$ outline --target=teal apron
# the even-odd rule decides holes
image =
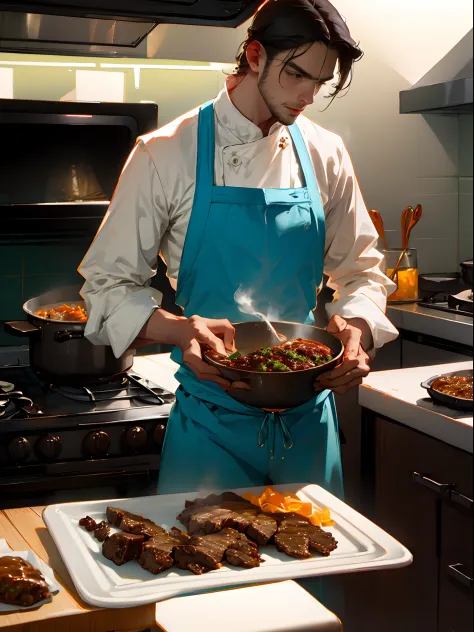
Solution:
[[[252,318],[239,311],[233,296],[239,287],[252,290],[257,312],[278,314],[278,320],[312,324],[317,289],[322,279],[325,243],[325,217],[311,161],[299,128],[294,124],[289,129],[304,177],[305,187],[288,189],[262,189],[214,186],[215,127],[212,101],[201,108],[199,116],[196,185],[194,201],[179,272],[176,299],[187,317],[195,314],[209,318],[228,318],[232,323]],[[157,492],[164,494],[209,489],[223,490],[272,484],[311,483],[320,485],[340,498],[343,494],[342,471],[337,419],[333,393],[327,389],[297,408],[274,414],[239,403],[213,382],[198,380],[192,371],[182,364],[181,350],[175,348],[171,357],[181,365],[175,376],[180,383],[176,395],[176,402],[170,414],[163,449]],[[298,583],[342,617],[343,596],[340,590],[329,589],[323,578],[307,578]]]
[[[300,188],[266,189],[214,186],[215,125],[213,102],[202,106],[199,116],[196,185],[194,201],[179,272],[176,300],[183,308],[187,317],[195,314],[209,318],[228,318],[232,323],[253,318],[240,313],[233,296],[239,287],[252,290],[257,311],[277,313],[279,320],[312,324],[317,289],[322,279],[325,242],[325,217],[311,161],[299,128],[294,124],[289,129],[304,177],[305,186]],[[169,419],[163,450],[158,485],[158,493],[175,493],[204,489],[226,489],[273,484],[306,483],[319,484],[339,497],[343,494],[341,458],[334,395],[327,389],[301,406],[279,413],[271,413],[237,402],[215,383],[199,380],[182,362],[181,351],[176,348],[171,357],[181,365],[175,376],[180,383]]]

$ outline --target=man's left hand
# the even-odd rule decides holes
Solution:
[[[352,388],[361,384],[364,377],[368,375],[370,371],[369,362],[369,357],[362,347],[361,342],[363,334],[362,329],[344,319],[338,315],[334,315],[329,322],[327,327],[327,331],[343,343],[345,348],[342,363],[333,370],[323,373],[316,379],[314,387],[316,391],[321,391],[325,389],[329,389],[338,394],[345,394]]]

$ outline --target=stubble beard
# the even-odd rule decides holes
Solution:
[[[259,92],[264,102],[272,117],[281,124],[287,126],[292,124],[295,122],[296,118],[289,113],[283,105],[278,106],[272,102],[266,88],[268,73],[267,65],[257,85]]]

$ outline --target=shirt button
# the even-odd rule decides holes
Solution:
[[[237,167],[241,165],[242,163],[242,162],[241,158],[236,155],[233,155],[231,158],[230,162],[232,166]]]

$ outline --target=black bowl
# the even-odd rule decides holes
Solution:
[[[229,389],[229,394],[238,401],[261,409],[279,410],[293,408],[302,404],[315,396],[314,381],[318,375],[329,370],[338,365],[342,357],[344,349],[343,344],[324,330],[314,326],[295,323],[279,322],[271,322],[275,329],[289,340],[300,338],[318,341],[330,348],[334,359],[315,368],[297,371],[268,373],[230,368],[223,365],[210,356],[210,352],[204,352],[203,356],[206,362],[218,368],[223,377],[231,381],[243,381],[249,385],[250,390],[233,388]],[[235,323],[235,345],[238,349],[246,352],[253,351],[263,346],[271,346],[271,336],[266,323],[259,321]]]
[[[442,377],[450,377],[454,376],[467,377],[473,377],[473,370],[461,370],[439,375],[432,376],[421,384],[422,387],[426,389],[433,400],[448,407],[458,410],[468,412],[473,410],[473,400],[471,399],[458,398],[436,390],[431,387],[431,384],[436,380]]]

